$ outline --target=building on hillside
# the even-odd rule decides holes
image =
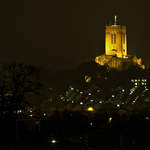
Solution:
[[[135,65],[140,67],[144,69],[145,68],[143,64],[142,66],[142,59],[137,57],[138,56],[128,55],[127,52],[127,37],[126,26],[122,25],[118,25],[117,22],[117,16],[115,16],[114,20],[114,24],[112,25],[106,25],[105,30],[105,54],[98,56],[95,58],[95,62],[102,66],[104,66],[104,65],[114,69],[121,70],[127,69],[130,65]]]

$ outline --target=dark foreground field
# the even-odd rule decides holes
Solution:
[[[150,145],[150,122],[149,117],[144,118],[144,116],[139,117],[133,116],[129,118],[119,117],[114,116],[110,121],[108,116],[84,116],[77,113],[69,113],[63,116],[61,115],[56,115],[47,120],[48,119],[24,119],[8,120],[4,119],[0,121],[0,150],[6,149],[13,150],[34,150],[32,149],[39,150],[63,150],[61,149],[70,150],[122,150],[147,149]]]

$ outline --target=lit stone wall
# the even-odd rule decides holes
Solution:
[[[145,67],[146,66],[142,65],[142,60],[141,58],[137,58],[137,56],[133,56],[129,55],[128,56],[127,58],[119,58],[115,56],[111,55],[104,55],[106,54],[98,56],[95,58],[95,62],[102,66],[108,66],[110,68],[120,70],[126,70],[130,65],[134,65],[138,66],[143,69],[145,69]]]

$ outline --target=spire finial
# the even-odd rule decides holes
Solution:
[[[117,16],[115,14],[114,19],[114,25],[117,25]]]

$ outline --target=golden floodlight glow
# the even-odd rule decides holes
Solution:
[[[87,75],[85,77],[85,81],[86,83],[90,83],[91,81],[91,77]]]
[[[94,112],[94,108],[92,107],[88,107],[88,109],[87,110],[92,112],[93,110]]]
[[[112,121],[112,117],[109,117],[108,120],[109,123],[113,122]]]

